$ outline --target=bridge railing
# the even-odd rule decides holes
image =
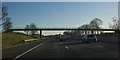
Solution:
[[[71,28],[39,28],[35,29],[11,29],[9,30],[15,31],[19,31],[32,30],[83,30],[86,31],[84,30],[96,31],[118,31],[115,29],[83,29]]]

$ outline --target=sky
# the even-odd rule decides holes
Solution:
[[[120,0],[0,0],[3,2],[118,2]]]
[[[11,19],[11,20],[13,23],[13,28],[21,27],[24,28],[26,24],[34,23],[38,26],[36,27],[43,27],[47,28],[47,27],[51,28],[56,27],[60,28],[61,27],[74,27],[76,28],[84,24],[88,24],[92,19],[97,18],[101,19],[103,21],[103,25],[100,27],[104,28],[108,28],[109,23],[113,22],[112,21],[112,17],[118,17],[118,3],[116,2],[3,2],[3,6],[4,5],[8,7],[8,14],[10,15],[8,15]],[[53,34],[52,31],[51,34]],[[60,31],[59,33],[61,33]],[[47,34],[46,32],[45,34]]]

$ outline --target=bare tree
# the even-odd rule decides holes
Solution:
[[[84,24],[81,26],[77,28],[80,29],[97,29],[101,28],[100,25],[102,25],[102,20],[98,18],[94,18],[89,24]],[[72,33],[81,34],[82,34],[86,33],[84,34],[88,33],[89,34],[91,32],[92,33],[94,31],[86,31],[87,30],[83,31],[77,31],[73,30]],[[98,33],[98,32],[97,31],[97,33]]]
[[[2,10],[0,10],[1,11],[0,15],[1,13],[0,22],[1,20],[0,25],[0,26],[3,25],[2,28],[3,26],[3,32],[7,32],[8,30],[12,28],[12,24],[11,19],[12,18],[8,17],[8,11],[7,13],[8,8],[5,6],[1,6],[1,5],[0,3],[0,7],[2,7]]]
[[[10,29],[12,28],[12,22],[10,20],[12,19],[8,17],[6,18],[5,19],[5,20],[3,24],[3,31],[6,32]]]
[[[80,29],[78,28],[86,29],[90,28],[89,24],[84,24],[81,26],[77,28]]]
[[[0,26],[3,25],[3,24],[5,21],[8,15],[7,9],[9,9],[5,6],[2,6],[2,11],[1,9],[2,13],[1,17],[2,16],[0,19],[3,21],[0,25]]]
[[[100,25],[102,25],[102,20],[98,18],[94,18],[89,24],[84,24],[81,26],[77,28],[80,29],[97,29],[101,28]],[[85,33],[85,34],[93,31],[81,31],[78,33],[83,33],[81,34]],[[98,33],[98,32],[97,31],[97,33]]]
[[[120,31],[120,19],[119,17],[118,24],[118,28]]]
[[[118,29],[118,22],[116,17],[111,18],[113,19],[113,29]]]
[[[95,29],[99,29],[100,27],[101,24],[102,26],[102,20],[98,18],[94,18],[89,24],[90,28]]]
[[[24,29],[29,29],[31,27],[28,25],[26,25]],[[28,30],[23,31],[27,33],[28,36],[29,30]]]
[[[2,3],[0,1],[0,27],[2,24]]]
[[[89,28],[92,29],[100,29],[101,28],[100,25],[102,25],[102,20],[98,18],[94,18],[89,24]],[[95,32],[95,35],[97,32],[97,35],[100,31],[98,33],[98,31],[90,31],[94,33]]]
[[[119,29],[119,23],[118,25],[119,22],[116,17],[113,17],[112,19],[112,23],[113,24],[109,23],[109,28],[115,29]]]
[[[33,23],[30,24],[30,29],[37,29],[36,25]],[[37,30],[32,30],[30,31],[32,35],[36,34],[37,32]]]
[[[78,28],[79,30],[79,28],[84,29],[89,29],[90,27],[90,25],[88,24],[83,24],[82,26]],[[79,32],[83,34],[84,32],[86,35],[87,31],[81,31]]]
[[[102,20],[98,18],[94,18],[89,24],[84,24],[81,26],[77,28],[88,29],[96,29],[94,28],[99,29],[100,27],[101,24],[102,26]]]
[[[66,35],[70,35],[70,32],[68,31],[64,31],[63,34]]]

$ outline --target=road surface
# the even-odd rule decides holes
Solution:
[[[48,58],[111,58],[115,59],[113,58],[118,58],[118,43],[112,42],[114,43],[110,42],[104,42],[90,43],[86,43],[82,44],[80,40],[73,40],[75,39],[64,41],[59,41],[59,39],[46,39],[48,40],[41,41],[41,40],[26,44],[14,47],[8,48],[2,50],[3,53],[2,54],[3,60],[6,59],[14,59],[12,60],[20,59],[24,59],[31,58],[29,59],[35,58],[33,59]]]

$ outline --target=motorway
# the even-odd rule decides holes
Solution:
[[[9,48],[6,48],[2,50],[3,53],[2,54],[3,60],[5,59],[9,59],[7,60],[12,59],[14,60],[19,59],[24,59],[31,58],[29,59],[35,58],[33,59],[48,58],[118,58],[118,43],[106,42],[102,42],[100,41],[96,43],[86,43],[82,44],[80,40],[71,39],[64,41],[59,41],[59,39],[49,39],[45,40],[41,40],[33,42],[32,42],[25,44]]]

